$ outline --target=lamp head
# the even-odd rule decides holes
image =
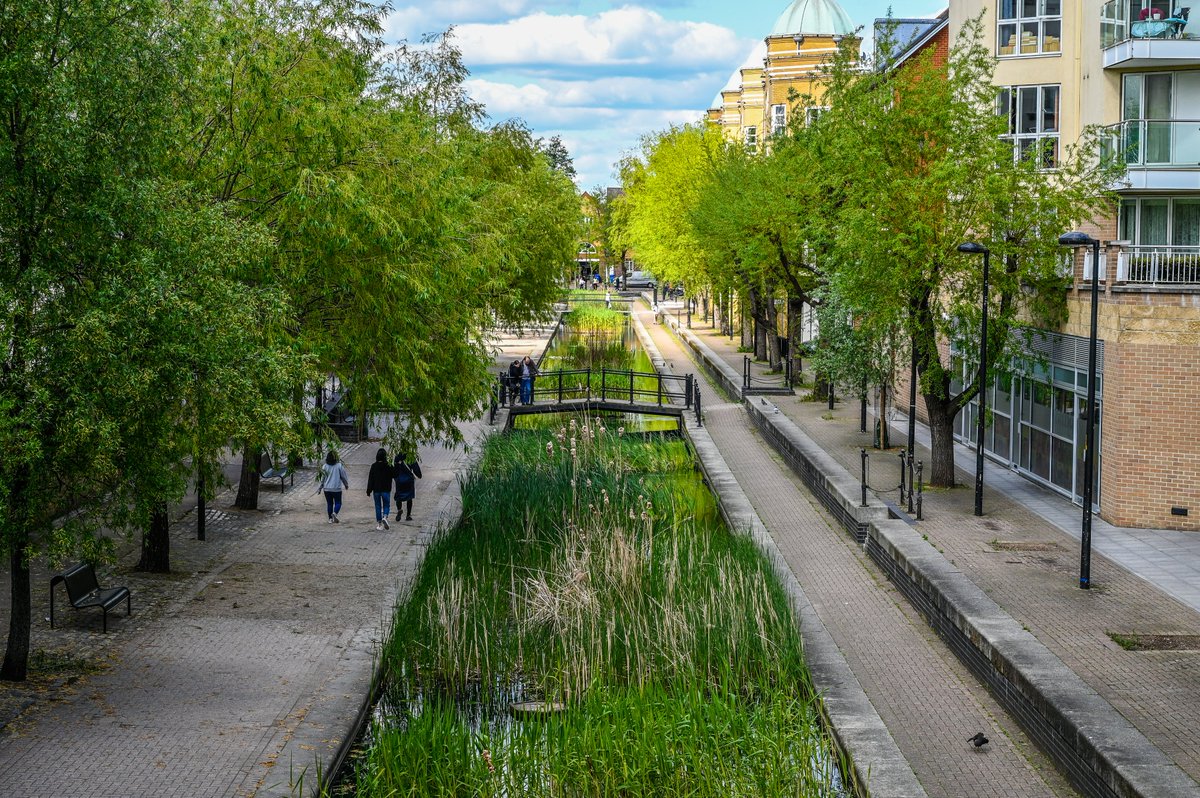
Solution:
[[[988,248],[976,242],[965,242],[958,245],[957,250],[959,252],[969,254],[984,254],[989,252]]]
[[[1099,243],[1096,239],[1080,231],[1072,231],[1064,234],[1059,237],[1058,241],[1060,245],[1071,247],[1087,246]]]

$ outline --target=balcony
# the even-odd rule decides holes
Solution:
[[[1101,7],[1101,39],[1103,68],[1126,69],[1165,67],[1194,64],[1200,59],[1200,21],[1188,22],[1188,8],[1173,9],[1165,0],[1152,0],[1144,10],[1141,0],[1112,0]]]
[[[1154,246],[1138,245],[1123,248],[1118,252],[1116,282],[1132,286],[1158,287],[1167,288],[1185,286],[1200,288],[1200,246]]]
[[[1153,120],[1142,119],[1127,121],[1109,126],[1104,155],[1109,158],[1120,158],[1127,168],[1126,180],[1120,188],[1138,191],[1200,191],[1200,120]]]

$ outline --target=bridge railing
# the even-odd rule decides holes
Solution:
[[[565,369],[542,372],[534,379],[531,394],[531,404],[564,404],[580,400],[649,405],[679,404],[691,409],[695,396],[692,375],[663,375],[648,371],[601,369]],[[500,375],[497,385],[497,399],[500,407],[520,400],[520,380],[516,379],[514,385],[507,375]]]

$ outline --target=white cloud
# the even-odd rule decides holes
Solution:
[[[653,67],[664,70],[727,63],[744,52],[747,44],[729,29],[712,23],[668,20],[655,11],[633,6],[624,7],[592,16],[574,15],[555,15],[539,12],[497,24],[465,24],[456,28],[456,42],[473,64],[493,66],[504,65],[563,65],[573,68],[588,65],[600,66],[635,65]]]

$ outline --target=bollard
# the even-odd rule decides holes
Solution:
[[[698,383],[694,384],[695,400],[697,426],[703,427],[701,407],[701,392]]]
[[[861,506],[866,508],[867,504],[868,455],[865,448],[860,448],[861,464]]]
[[[743,355],[743,387],[748,388],[750,384],[750,360],[748,355]]]
[[[909,471],[908,476],[908,505],[907,510],[911,515],[914,511],[914,492],[913,488],[915,484],[914,479],[915,458],[909,456],[908,461],[908,467]]]
[[[899,504],[903,504],[905,500],[906,461],[906,451],[902,449],[899,454],[900,464]]]
[[[861,394],[860,417],[860,432],[867,433],[867,417],[868,413],[867,402],[867,396],[865,392]]]
[[[922,475],[923,465],[923,461],[918,461],[916,470],[917,478],[916,520],[923,520],[922,510],[923,490],[923,479]]]

